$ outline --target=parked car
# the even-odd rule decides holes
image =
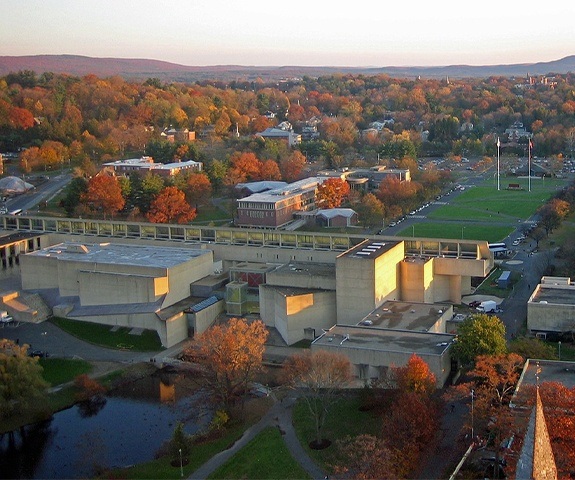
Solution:
[[[474,309],[478,307],[481,303],[480,301],[473,301],[468,304],[468,305],[470,308],[474,308]]]
[[[30,352],[28,352],[28,355],[31,357],[45,358],[49,357],[49,353],[45,351],[41,350],[34,350]]]

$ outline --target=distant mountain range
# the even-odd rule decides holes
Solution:
[[[575,72],[575,55],[548,62],[496,65],[470,66],[472,65],[381,67],[360,67],[260,66],[223,65],[209,66],[189,66],[156,60],[142,59],[103,58],[73,55],[36,55],[32,56],[0,56],[0,75],[26,70],[32,70],[39,74],[46,72],[65,73],[76,76],[94,74],[100,77],[119,76],[129,79],[138,79],[157,78],[163,81],[190,82],[209,79],[225,81],[238,80],[253,80],[260,78],[266,81],[305,76],[316,77],[337,73],[348,74],[364,74],[368,75],[385,74],[395,77],[412,77],[435,78],[448,76],[454,78],[483,78],[491,76],[524,77],[528,75],[545,75]]]

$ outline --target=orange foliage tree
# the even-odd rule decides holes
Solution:
[[[261,162],[260,169],[260,179],[265,180],[276,181],[281,179],[281,175],[279,167],[277,163],[273,160],[269,159]]]
[[[431,371],[428,364],[420,357],[413,353],[406,365],[402,367],[393,367],[392,369],[398,389],[403,392],[411,392],[422,395],[426,397],[430,396],[436,389],[436,377]]]
[[[250,382],[254,380],[256,374],[262,370],[262,361],[268,332],[264,323],[260,319],[249,323],[244,319],[232,318],[226,324],[214,325],[192,341],[191,345],[185,349],[183,358],[198,365],[201,373],[211,391],[227,412],[239,395],[244,398]]]
[[[316,200],[318,207],[326,209],[339,207],[347,197],[349,195],[350,189],[349,185],[346,181],[339,178],[329,178],[322,183],[317,187]]]
[[[230,166],[227,174],[225,183],[232,186],[236,183],[260,180],[261,167],[261,163],[254,153],[249,152],[235,152],[230,159]]]
[[[293,182],[302,178],[303,170],[306,164],[306,159],[304,155],[299,151],[295,150],[290,156],[284,159],[280,160],[280,170],[282,175],[282,179],[287,182]]]
[[[370,480],[378,478],[392,480],[400,478],[396,472],[396,467],[399,463],[398,458],[399,451],[388,445],[386,441],[376,436],[367,434],[363,434],[355,437],[348,437],[338,440],[337,445],[338,452],[337,459],[338,464],[334,465],[335,474],[344,478],[353,478],[359,480]]]
[[[196,211],[199,205],[207,203],[210,199],[212,194],[212,186],[208,176],[202,173],[193,173],[187,178],[186,187],[186,198],[191,205],[195,205]]]
[[[81,201],[89,210],[102,211],[106,215],[112,216],[124,207],[125,201],[122,195],[121,187],[116,177],[105,175],[99,175],[89,179],[87,191],[81,197]]]
[[[176,187],[172,186],[163,189],[155,198],[152,202],[149,210],[146,214],[146,218],[153,223],[174,223],[183,224],[191,222],[196,216],[196,209],[191,207],[187,202],[184,193]]]
[[[322,432],[329,410],[341,397],[340,390],[349,384],[352,379],[350,359],[341,354],[320,350],[313,353],[309,351],[291,356],[284,362],[283,379],[288,386],[299,391],[314,421],[316,437],[313,443],[318,447],[323,444]]]

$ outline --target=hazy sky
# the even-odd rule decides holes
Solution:
[[[524,63],[555,60],[575,53],[575,0],[558,2],[527,0],[512,2],[501,0],[449,0],[441,1],[369,0],[346,2],[328,2],[321,0],[248,1],[208,0],[0,0],[0,55],[73,54],[101,57],[148,58],[190,65],[237,64],[241,65],[418,66],[463,64],[470,65]]]

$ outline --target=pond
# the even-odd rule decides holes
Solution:
[[[20,430],[4,435],[0,438],[0,478],[42,478],[51,479],[92,477],[96,471],[106,468],[127,466],[152,460],[162,445],[171,438],[178,423],[182,421],[186,433],[191,434],[204,429],[209,425],[213,413],[205,393],[189,388],[189,381],[182,374],[158,373],[127,384],[111,393],[100,402],[76,405],[53,415],[50,420],[27,426]]]

